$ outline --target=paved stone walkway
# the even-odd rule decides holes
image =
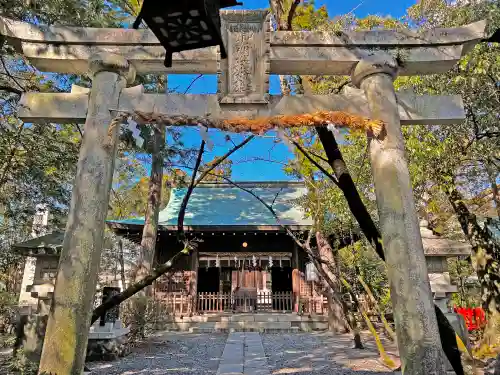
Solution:
[[[236,332],[229,334],[226,343],[219,365],[217,375],[270,375],[270,372],[265,354],[261,336],[256,332]]]

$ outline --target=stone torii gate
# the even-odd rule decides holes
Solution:
[[[401,131],[401,125],[422,124],[448,125],[463,121],[465,117],[461,98],[456,96],[417,96],[411,93],[394,93],[393,80],[399,75],[420,75],[446,72],[485,35],[486,22],[482,21],[458,28],[430,30],[423,34],[383,30],[339,33],[271,31],[267,11],[222,11],[222,34],[230,58],[221,60],[216,47],[174,54],[172,68],[164,68],[164,50],[152,33],[146,30],[52,27],[46,28],[0,18],[0,33],[40,70],[61,73],[91,74],[93,84],[91,90],[74,87],[71,93],[25,93],[18,114],[25,122],[85,123],[84,132],[52,307],[47,329],[40,370],[60,374],[80,374],[83,367],[98,267],[119,130],[109,125],[118,113],[144,112],[171,116],[186,115],[220,119],[308,113],[320,110],[338,110],[382,120],[385,124],[384,131],[378,137],[370,136],[370,155],[393,304],[399,348],[405,373],[413,375],[441,374],[445,372],[440,341]],[[218,95],[145,94],[141,87],[126,87],[133,82],[136,73],[218,74]],[[356,88],[339,95],[289,96],[270,96],[269,91],[269,74],[292,75],[350,75]]]

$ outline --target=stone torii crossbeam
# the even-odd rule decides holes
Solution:
[[[52,307],[47,329],[40,370],[60,374],[80,374],[83,368],[91,313],[117,145],[118,129],[110,128],[110,123],[119,111],[198,115],[216,118],[252,118],[276,114],[297,114],[320,110],[340,110],[384,121],[385,130],[379,137],[369,137],[371,162],[400,352],[405,374],[436,375],[445,373],[443,357],[405,153],[401,125],[422,124],[447,125],[463,121],[464,111],[460,96],[417,96],[411,93],[394,93],[393,80],[399,75],[414,75],[444,73],[454,66],[464,54],[485,37],[486,21],[452,29],[437,29],[418,34],[405,30],[393,31],[383,30],[339,33],[271,31],[267,11],[222,11],[222,37],[229,55],[228,60],[221,60],[216,47],[174,54],[172,68],[163,67],[165,52],[153,34],[146,30],[104,29],[65,27],[41,27],[0,17],[0,34],[40,70],[60,73],[91,74],[94,83],[89,91],[75,87],[71,93],[55,94],[28,93],[23,95],[19,115],[26,122],[86,122]],[[173,95],[144,94],[140,87],[125,88],[135,80],[135,73],[218,74],[218,95]],[[350,75],[356,88],[339,95],[271,97],[269,90],[269,74],[318,75]]]

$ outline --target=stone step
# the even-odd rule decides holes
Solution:
[[[227,328],[232,329],[246,328],[267,329],[275,328],[273,329],[287,329],[292,327],[291,322],[249,322],[242,321],[238,322],[212,322],[200,323],[195,326],[202,328],[206,328],[225,329]]]
[[[298,327],[280,328],[271,328],[253,327],[221,328],[211,328],[191,327],[187,332],[194,333],[209,333],[218,332],[222,333],[245,332],[249,332],[272,333],[297,333],[301,331]]]
[[[304,332],[319,331],[328,330],[328,322],[291,322],[292,328],[297,328],[302,331]]]
[[[203,332],[223,331],[228,332],[241,330],[242,331],[256,331],[260,332],[264,331],[269,332],[272,330],[277,331],[304,331],[308,332],[315,331],[328,330],[327,318],[323,316],[306,317],[295,314],[264,314],[239,314],[203,315],[183,318],[177,317],[165,322],[158,323],[156,328],[159,330],[193,332],[193,330]]]
[[[198,322],[221,322],[225,321],[230,322],[238,322],[242,321],[249,322],[327,322],[327,316],[300,316],[296,314],[269,314],[259,313],[257,314],[215,314],[197,315],[190,317],[189,316],[185,317],[178,316],[172,317],[165,321],[165,323],[175,323]]]

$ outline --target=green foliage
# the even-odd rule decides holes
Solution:
[[[445,95],[460,95],[464,101],[467,115],[465,123],[442,127],[412,126],[404,129],[412,177],[418,193],[423,193],[432,183],[444,187],[457,183],[466,193],[477,194],[490,182],[485,169],[491,165],[498,175],[499,167],[498,158],[499,140],[498,133],[499,127],[498,123],[500,100],[498,87],[500,76],[499,44],[483,43],[477,45],[471,52],[464,56],[457,66],[448,73],[430,76],[402,77],[395,83],[399,89],[412,88],[418,93],[425,93]],[[409,19],[423,28],[457,26],[486,18],[490,19],[490,30],[500,27],[500,9],[495,2],[478,1],[456,2],[453,6],[442,0],[420,2],[409,10]]]
[[[24,353],[23,349],[19,349],[16,353],[16,355],[11,358],[8,363],[8,369],[9,373],[21,375],[37,375],[38,373],[39,364],[29,360]]]
[[[329,16],[325,5],[319,8],[315,7],[314,1],[304,1],[299,7],[298,5],[292,24],[294,30],[316,30],[327,22],[329,21]]]
[[[467,278],[474,275],[475,273],[470,259],[452,258],[448,260],[448,267],[452,281],[458,287],[458,293],[454,293],[452,297],[452,301],[456,306],[467,307],[471,307],[480,306],[480,297],[476,290],[469,285],[467,285]]]
[[[344,247],[339,250],[339,255],[341,267],[341,271],[344,276],[354,288],[358,294],[365,294],[357,280],[359,274],[365,282],[366,282],[377,300],[381,300],[382,298],[386,298],[389,293],[388,283],[385,266],[384,262],[378,258],[371,247],[363,241],[358,241],[351,245]]]

